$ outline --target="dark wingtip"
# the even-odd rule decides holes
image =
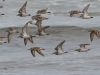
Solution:
[[[8,42],[3,42],[6,43]]]

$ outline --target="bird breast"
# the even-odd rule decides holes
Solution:
[[[43,30],[41,33],[42,35],[46,35],[46,34]]]
[[[83,52],[88,50],[89,49],[81,48],[81,50],[79,51]]]
[[[0,44],[4,43],[4,41],[0,41]]]
[[[32,20],[32,24],[36,24],[37,21],[36,20]]]
[[[23,35],[23,38],[30,38],[30,36],[28,35]]]

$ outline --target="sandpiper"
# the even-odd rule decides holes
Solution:
[[[91,45],[89,44],[83,44],[79,45],[81,47],[77,49],[74,51],[82,52],[86,52],[90,50],[91,49],[86,49],[85,46],[87,45]]]
[[[99,31],[94,29],[95,30],[91,30],[88,32],[92,32],[90,34],[90,40],[93,41],[94,34],[95,35],[99,38],[100,38],[100,34]]]
[[[42,31],[38,30],[36,34],[37,35],[41,36],[48,35],[50,34],[45,33],[45,29],[49,28],[51,26],[44,26],[43,28],[42,26]]]
[[[42,16],[37,14],[37,15],[31,17],[32,19],[33,20],[37,20],[35,21],[40,20],[47,20],[48,18]],[[32,25],[32,22],[31,23]]]
[[[23,6],[22,6],[18,12],[19,14],[17,16],[25,17],[28,16],[32,16],[29,14],[27,14],[26,10],[27,0]]]
[[[33,23],[35,19],[35,22],[45,20],[48,20],[48,18],[42,16],[37,14],[37,15],[31,17],[32,19],[33,20],[29,23],[34,24],[34,23]],[[37,23],[35,23],[35,24],[36,24]]]
[[[39,31],[42,32],[42,26],[41,25],[43,20],[47,20],[49,18],[41,17],[37,20],[37,21],[35,25],[37,26]]]
[[[64,52],[62,48],[62,46],[65,41],[65,40],[63,41],[58,45],[57,46],[55,49],[57,51],[51,54],[54,54],[58,55],[62,54],[67,53],[69,52]]]
[[[34,16],[33,15],[32,21],[29,21],[30,24],[34,24],[33,21],[33,20],[37,20],[36,21],[35,25],[37,26],[39,31],[42,32],[42,26],[41,25],[43,20],[45,20],[49,19],[40,15],[36,16],[38,15]]]
[[[42,16],[40,15],[37,14],[37,15],[31,17],[32,19],[32,20],[28,22],[31,24],[37,25],[36,24],[37,20]]]
[[[70,13],[70,17],[72,17],[74,14],[78,14],[83,12],[79,10],[72,10],[68,13]]]
[[[40,51],[42,50],[46,50],[40,47],[34,47],[27,50],[31,50],[31,54],[35,57],[35,51],[41,55],[44,56],[44,54]]]
[[[85,19],[89,19],[94,17],[89,16],[88,13],[88,9],[90,5],[89,3],[83,10],[82,12],[84,13],[80,15],[80,18]]]
[[[16,30],[15,29],[15,25],[14,27],[10,27],[8,31],[7,29],[6,32],[8,32],[7,39],[8,37],[8,43],[10,43],[11,38],[14,32],[15,33],[20,33]]]
[[[50,13],[52,12],[47,12],[47,10],[48,8],[40,10],[39,10],[35,13],[39,14],[43,14]]]
[[[33,21],[35,18],[35,20],[39,19],[37,18],[42,16],[38,14],[36,15],[35,15],[31,17]]]
[[[32,38],[36,36],[28,35],[27,32],[28,23],[30,22],[27,22],[24,26],[22,30],[22,32],[18,38],[21,37],[19,38],[24,38],[24,44],[26,45],[28,40],[32,43],[33,43],[33,39]]]
[[[0,44],[6,43],[8,42],[3,41],[3,38],[8,38],[4,36],[0,36]]]

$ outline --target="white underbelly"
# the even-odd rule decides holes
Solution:
[[[46,35],[47,34],[42,31],[41,33],[42,35]]]
[[[88,49],[82,49],[79,51],[84,52],[88,51],[86,50]]]
[[[37,21],[36,20],[32,20],[32,24],[36,24]]]
[[[0,44],[4,43],[4,41],[0,41]]]
[[[92,17],[88,16],[84,16],[84,19],[90,19]]]
[[[30,38],[30,36],[28,35],[24,35],[23,38]]]

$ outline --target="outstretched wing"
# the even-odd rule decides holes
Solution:
[[[46,12],[48,8],[40,10],[42,12]]]
[[[90,40],[93,41],[94,33],[95,32],[91,32],[90,35]]]
[[[28,38],[24,38],[24,43],[26,46],[28,39]]]
[[[59,45],[56,45],[58,46],[54,49],[59,52],[62,51],[63,51],[62,46],[65,41],[66,40],[62,41]]]
[[[27,34],[27,33],[28,21],[24,26],[22,30],[23,33],[26,34]]]
[[[93,32],[95,33],[95,35],[99,38],[100,38],[100,34],[98,30]]]
[[[88,9],[90,5],[89,3],[83,10],[82,12],[86,14],[87,16],[88,14]]]
[[[33,50],[31,50],[31,54],[35,57],[35,51]]]
[[[27,0],[22,7],[21,9],[20,7],[19,13],[26,13],[26,10]]]
[[[12,33],[8,33],[8,43],[10,43],[11,38],[13,34]]]
[[[39,48],[38,50],[36,50],[40,55],[44,56],[44,55],[40,50]]]
[[[41,17],[41,15],[37,15],[39,14],[36,15],[31,17],[33,21],[34,19],[37,20],[38,20],[39,17]]]
[[[41,26],[42,20],[38,20],[36,23],[37,27],[38,25],[38,29],[41,33],[42,30],[42,27]]]
[[[37,11],[37,14],[41,13],[39,14],[44,13],[46,12],[48,8],[40,10]]]
[[[71,17],[75,14],[72,13],[70,13],[70,17]]]
[[[86,45],[91,45],[89,44],[81,44],[80,46],[81,48],[85,48]]]
[[[42,27],[42,29],[45,33],[45,29],[49,28],[51,26],[44,26],[46,27]]]
[[[28,38],[31,43],[33,43],[33,40],[31,36],[30,38]]]

